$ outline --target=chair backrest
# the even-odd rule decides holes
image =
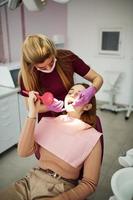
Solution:
[[[102,133],[103,133],[101,122],[99,117],[97,115],[96,118],[96,130]]]
[[[102,133],[103,133],[101,122],[99,117],[97,115],[96,118],[96,130]],[[102,161],[103,159],[104,147],[104,143],[103,134],[100,138],[101,143],[102,147]]]
[[[122,76],[123,76],[122,72],[118,71],[105,71],[103,77],[104,75],[104,87],[103,85],[102,90],[106,92],[109,91],[113,91],[111,90],[118,92],[119,92],[120,85],[123,78]]]

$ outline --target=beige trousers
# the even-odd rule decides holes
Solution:
[[[72,188],[75,187],[74,185],[64,180],[55,178],[45,173],[45,172],[38,168],[33,168],[25,177],[14,183],[8,188],[0,191],[0,199],[5,200],[44,200],[48,198],[49,197],[53,197],[58,195],[59,194]]]

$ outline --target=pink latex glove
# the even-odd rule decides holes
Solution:
[[[82,106],[90,102],[91,98],[95,95],[96,91],[96,88],[93,86],[92,86],[88,87],[89,88],[82,90],[84,91],[81,91],[79,95],[72,105],[75,107],[80,106]]]
[[[60,112],[62,112],[63,105],[63,101],[59,100],[58,100],[54,98],[54,102],[50,105],[47,107],[49,111]]]

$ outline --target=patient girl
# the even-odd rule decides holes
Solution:
[[[26,157],[31,155],[38,151],[39,153],[38,167],[32,169],[27,176],[12,184],[12,186],[5,190],[0,192],[3,200],[42,200],[82,200],[88,197],[95,191],[99,178],[101,164],[102,150],[100,139],[102,134],[95,130],[96,114],[96,110],[95,97],[93,97],[89,103],[83,106],[75,107],[73,103],[81,91],[89,86],[85,84],[75,84],[70,90],[66,96],[65,101],[65,107],[67,114],[56,117],[48,117],[42,118],[40,122],[37,125],[36,118],[37,113],[36,108],[37,104],[39,103],[34,91],[30,91],[28,100],[29,108],[28,116],[22,129],[18,146],[18,154],[22,157]],[[81,181],[78,181],[81,169],[83,169],[83,175]]]

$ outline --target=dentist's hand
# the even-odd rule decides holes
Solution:
[[[92,86],[88,87],[89,88],[82,90],[84,91],[81,91],[78,97],[74,102],[72,105],[75,107],[80,106],[82,106],[90,102],[91,98],[95,95],[96,91],[96,88],[93,86]]]
[[[54,102],[50,105],[47,107],[49,111],[53,111],[59,113],[57,112],[62,112],[63,105],[63,101],[59,100],[58,101],[55,97],[54,99]]]

